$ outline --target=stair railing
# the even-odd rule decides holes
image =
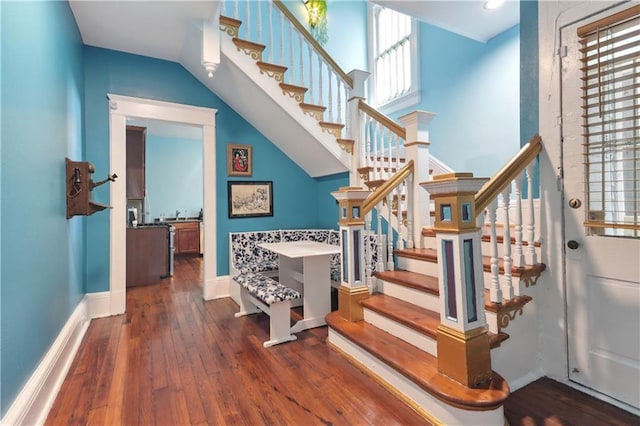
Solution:
[[[230,0],[222,1],[221,14],[243,21],[237,37],[264,45],[263,61],[288,68],[283,83],[308,89],[303,99],[309,104],[326,107],[323,120],[327,122],[343,124],[347,127],[346,134],[350,135],[347,97],[353,86],[352,78],[345,73],[280,0],[264,1],[249,1]]]
[[[541,136],[536,135],[500,170],[487,182],[475,196],[476,212],[481,212],[478,220],[479,226],[484,227],[486,219],[489,231],[491,250],[491,262],[490,301],[500,303],[505,299],[509,300],[520,293],[519,285],[514,286],[512,276],[513,268],[522,268],[526,265],[533,265],[537,263],[537,257],[535,249],[536,225],[535,227],[533,173],[536,159],[542,148]],[[499,238],[502,238],[502,266],[504,273],[500,281],[499,250]],[[522,183],[526,184],[528,198],[522,204]],[[514,242],[512,243],[511,232],[512,224],[514,232]],[[498,229],[502,229],[502,234],[498,236]]]

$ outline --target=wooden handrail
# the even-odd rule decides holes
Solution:
[[[382,124],[389,129],[394,133],[400,137],[406,140],[406,130],[390,118],[380,112],[369,105],[361,99],[359,102],[359,109],[367,114]]]
[[[480,189],[475,197],[475,211],[479,215],[506,187],[511,182],[529,165],[542,150],[542,141],[540,135],[535,135],[527,144],[523,146],[519,152]]]
[[[347,75],[325,50],[311,35],[308,31],[289,10],[282,2],[281,0],[272,0],[274,4],[289,20],[303,36],[314,48],[324,61],[329,64],[340,77],[349,87],[353,88],[353,79]]]
[[[375,190],[373,194],[368,197],[363,204],[362,209],[362,216],[366,215],[369,212],[379,203],[395,188],[413,172],[414,168],[414,163],[411,159],[406,166],[405,166],[393,176]]]

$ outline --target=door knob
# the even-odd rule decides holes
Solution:
[[[567,247],[572,250],[574,250],[578,248],[579,247],[579,243],[578,242],[574,240],[571,240],[567,242]]]
[[[569,206],[574,209],[576,209],[580,207],[581,205],[581,200],[577,198],[571,198],[569,201]]]

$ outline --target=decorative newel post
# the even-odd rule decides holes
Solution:
[[[484,289],[480,231],[476,224],[476,216],[474,196],[488,179],[476,178],[470,173],[451,173],[443,175],[435,176],[433,181],[422,184],[434,200],[436,210],[435,227],[438,250],[439,282],[441,323],[437,331],[438,368],[441,373],[468,387],[475,387],[490,379],[492,374],[489,341],[484,314]]]
[[[366,283],[364,267],[364,217],[362,206],[370,191],[357,187],[342,187],[337,191],[331,193],[339,204],[339,223],[342,259],[341,270],[341,284],[338,290],[338,310],[341,316],[350,321],[355,322],[363,319],[363,310],[360,301],[369,297],[369,292]]]
[[[351,90],[347,92],[348,111],[349,117],[348,122],[347,137],[354,140],[352,156],[352,163],[350,169],[349,183],[353,185],[361,185],[361,178],[357,172],[358,168],[364,165],[359,163],[363,160],[364,144],[363,123],[360,122],[360,114],[359,103],[366,98],[366,81],[370,74],[365,71],[355,69],[347,74],[352,80],[353,84]]]

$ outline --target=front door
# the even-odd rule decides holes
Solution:
[[[608,10],[560,30],[562,77],[562,127],[565,206],[564,210],[566,265],[568,358],[569,379],[640,410],[640,7],[635,3]]]

